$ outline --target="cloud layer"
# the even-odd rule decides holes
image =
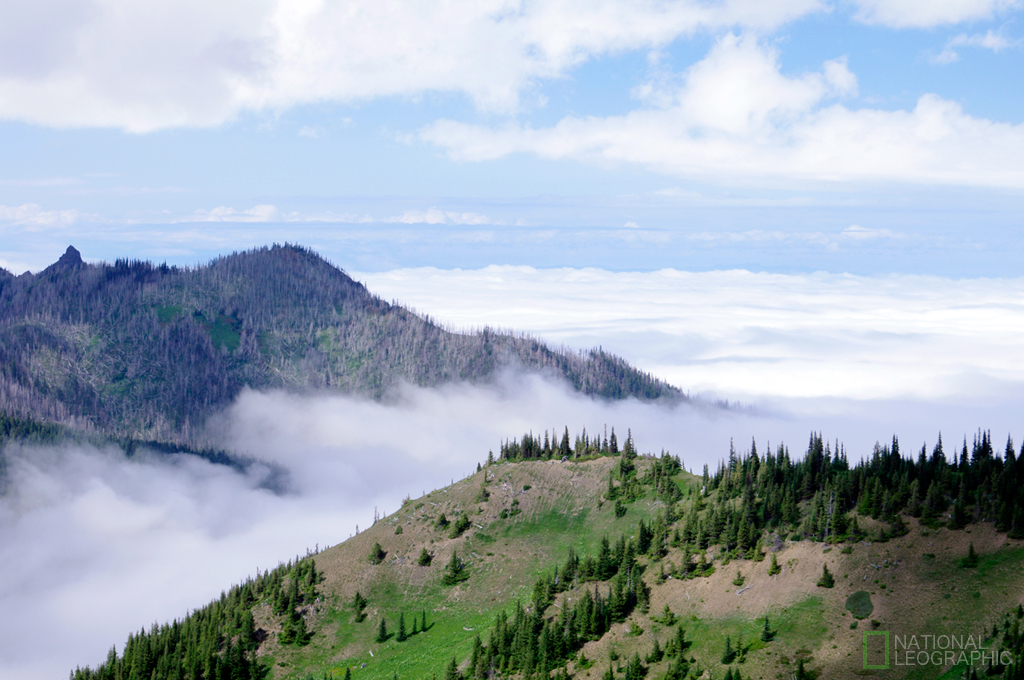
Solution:
[[[954,279],[920,276],[864,277],[840,274],[787,275],[728,271],[696,273],[672,270],[644,273],[614,272],[592,269],[542,269],[491,266],[477,271],[416,269],[354,275],[386,299],[397,299],[457,327],[497,326],[529,331],[556,343],[585,347],[600,344],[684,388],[727,396],[808,398],[917,399],[975,398],[996,392],[1020,391],[1024,385],[1024,362],[1017,348],[1024,328],[1024,279]],[[852,227],[851,238],[893,238],[898,236]]]

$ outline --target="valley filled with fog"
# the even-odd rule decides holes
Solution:
[[[898,436],[906,453],[933,446],[940,429],[948,447],[986,427],[1000,445],[1010,432],[1019,433],[1024,365],[1018,342],[1024,327],[1024,279],[944,279],[936,277],[754,274],[741,271],[620,273],[592,270],[491,267],[475,271],[418,269],[354,275],[381,297],[407,304],[454,328],[490,326],[526,331],[551,343],[586,349],[598,345],[692,393],[693,401],[674,405],[602,401],[578,395],[553,378],[508,371],[490,385],[406,386],[383,403],[328,393],[243,392],[233,405],[208,424],[210,434],[226,448],[255,461],[242,472],[189,456],[141,455],[129,460],[114,448],[9,449],[9,486],[0,503],[0,609],[19,614],[0,621],[0,677],[61,677],[77,664],[96,664],[131,631],[186,614],[238,581],[296,555],[339,542],[373,521],[374,510],[391,514],[406,496],[416,497],[471,473],[506,438],[568,427],[571,434],[614,427],[622,440],[630,427],[641,452],[671,451],[696,473],[727,455],[731,439],[743,451],[754,437],[760,450],[784,442],[795,457],[803,453],[811,430],[844,443],[851,461],[869,455],[875,441]]]

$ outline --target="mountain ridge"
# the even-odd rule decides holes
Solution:
[[[759,457],[755,449],[724,459],[715,474],[692,475],[672,455],[638,455],[630,436],[617,456],[610,442],[578,436],[569,457],[560,446],[508,446],[466,478],[415,499],[348,540],[251,578],[188,617],[130,636],[121,655],[112,650],[106,664],[74,671],[73,680],[105,680],[110,677],[243,677],[306,680],[409,680],[444,675],[445,680],[520,678],[641,680],[728,679],[901,678],[1024,677],[1024,574],[1019,567],[1024,555],[1020,532],[983,519],[971,520],[969,501],[984,517],[1008,498],[993,493],[988,478],[1002,479],[1013,497],[1021,471],[1015,451],[999,459],[984,434],[964,464],[939,456],[919,463],[886,446],[851,468],[842,449],[834,456],[815,434],[803,459],[792,460],[785,446]],[[972,635],[981,647],[1000,654],[1000,664],[942,658],[920,662],[869,667],[866,632],[879,635]],[[913,491],[918,480],[930,480],[924,501]],[[743,536],[749,515],[757,532]],[[899,497],[910,475],[910,498]]]
[[[0,277],[0,411],[120,436],[205,445],[202,427],[207,418],[230,403],[244,386],[260,389],[327,389],[385,399],[400,381],[428,387],[454,381],[486,382],[507,366],[556,375],[582,394],[611,399],[627,398],[685,400],[683,392],[599,349],[576,352],[552,349],[538,339],[485,329],[469,333],[451,332],[399,305],[386,302],[311,250],[298,245],[273,245],[218,257],[205,265],[181,268],[122,258],[111,264],[87,264],[73,246],[56,262],[37,274]]]

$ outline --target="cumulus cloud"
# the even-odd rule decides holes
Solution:
[[[623,0],[535,2],[461,0],[449,3],[390,2],[304,3],[269,0],[208,3],[194,1],[134,3],[126,0],[47,0],[35,3],[5,3],[0,10],[0,117],[56,126],[114,126],[139,133],[167,127],[218,125],[244,111],[279,110],[303,103],[344,101],[436,91],[464,93],[483,109],[505,111],[517,109],[522,94],[540,80],[557,77],[595,56],[628,50],[655,48],[697,31],[742,28],[768,30],[824,7],[822,0],[788,0],[770,3],[730,0],[714,2],[649,0],[630,2]]]
[[[680,85],[667,84],[655,99],[663,105],[606,117],[565,117],[552,127],[534,128],[513,124],[494,128],[443,119],[421,130],[421,139],[445,149],[450,158],[460,161],[485,161],[522,151],[550,159],[574,159],[586,162],[638,164],[663,174],[731,182],[749,180],[773,182],[778,178],[818,181],[882,181],[1024,188],[1024,124],[999,123],[967,115],[959,104],[929,93],[921,97],[913,110],[850,109],[834,100],[857,93],[856,78],[842,58],[825,63],[820,71],[791,76],[781,73],[777,50],[753,37],[730,34],[720,39],[706,57],[686,71]]]
[[[858,9],[856,19],[868,24],[877,24],[897,28],[925,28],[990,18],[1000,13],[1018,8],[1022,4],[1017,0],[931,0],[927,2],[920,2],[916,0],[853,0]]]

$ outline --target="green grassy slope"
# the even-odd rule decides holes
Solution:
[[[511,613],[517,602],[528,608],[534,599],[534,583],[564,563],[571,548],[579,555],[596,554],[603,537],[637,536],[642,521],[649,528],[667,507],[649,487],[617,514],[615,504],[604,499],[609,474],[620,458],[604,457],[586,461],[543,461],[494,464],[451,486],[407,502],[397,512],[354,537],[315,556],[316,569],[323,573],[315,602],[302,607],[304,622],[313,633],[308,645],[283,644],[277,639],[287,616],[272,614],[273,598],[263,596],[252,609],[263,639],[256,652],[269,678],[345,678],[346,670],[359,680],[443,677],[452,657],[466,673],[476,636],[487,642],[498,611]],[[678,568],[685,558],[681,546],[671,546],[663,557],[638,556],[649,591],[649,608],[638,607],[597,640],[588,641],[564,668],[572,677],[601,679],[611,667],[615,678],[629,677],[629,658],[648,659],[656,642],[663,650],[682,628],[687,645],[681,656],[643,661],[647,678],[662,680],[680,658],[687,660],[689,677],[721,678],[736,671],[744,678],[792,678],[802,666],[806,677],[829,678],[935,678],[955,664],[864,670],[862,656],[863,632],[888,632],[892,635],[984,634],[1024,597],[1024,546],[981,522],[961,531],[927,528],[908,517],[909,534],[880,543],[863,540],[851,543],[790,540],[772,533],[762,560],[736,559],[712,545],[704,554],[713,567],[705,577],[681,578]],[[607,583],[572,583],[544,612],[545,619],[555,619],[587,590],[607,591]],[[680,489],[679,513],[700,499],[702,479],[681,471],[670,480]],[[465,559],[467,579],[450,587],[441,583],[453,551]],[[859,620],[846,606],[849,597],[860,590],[869,594],[871,612]],[[436,524],[442,513],[453,522],[464,512],[472,527],[458,538]],[[400,642],[395,634],[400,613],[409,632],[426,614],[427,628]],[[957,566],[972,543],[981,556],[976,567]],[[726,637],[742,654],[728,664],[722,663]],[[358,591],[368,601],[361,621],[350,604]],[[832,589],[816,586],[825,565],[835,577]],[[637,479],[643,479],[655,460],[637,459]],[[385,642],[375,640],[382,618],[391,634]],[[376,543],[386,552],[379,565],[369,559]],[[869,517],[858,518],[869,535],[877,528]],[[417,564],[423,549],[433,556],[429,567]],[[767,615],[771,640],[760,640]],[[773,554],[781,572],[769,574]]]

